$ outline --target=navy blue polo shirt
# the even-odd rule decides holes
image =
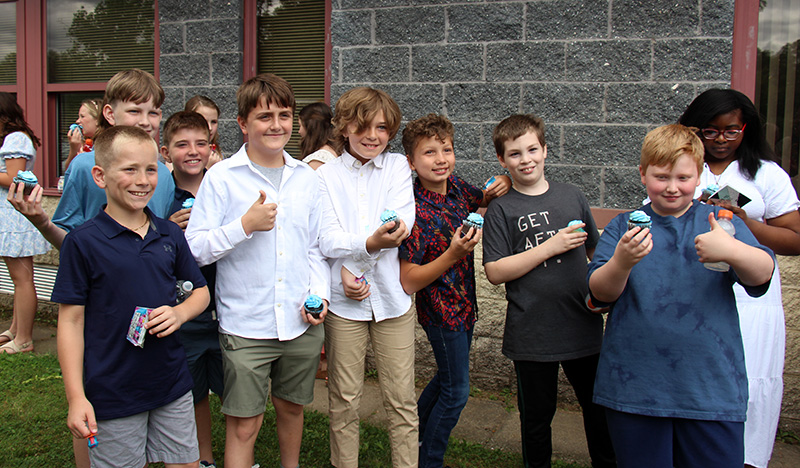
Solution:
[[[60,264],[52,297],[53,302],[85,306],[84,321],[84,383],[86,396],[93,406],[97,418],[103,420],[120,418],[164,406],[191,390],[193,382],[187,366],[185,354],[176,333],[160,338],[148,334],[142,349],[128,342],[126,336],[136,306],[151,308],[176,304],[176,278],[191,280],[198,288],[207,285],[177,224],[157,217],[146,207],[145,212],[152,222],[144,239],[115,221],[105,213],[104,207],[97,216],[71,231],[65,238],[60,253]]]
[[[217,332],[218,328],[218,321],[214,319],[213,314],[215,307],[215,293],[216,263],[212,263],[199,268],[206,281],[209,289],[210,297],[210,302],[206,309],[194,319],[184,324],[181,328],[181,333]],[[196,197],[190,192],[182,189],[177,186],[177,181],[175,181],[175,188],[173,201],[168,213],[169,216],[182,209],[183,202],[188,199]],[[172,175],[174,181],[174,171]]]

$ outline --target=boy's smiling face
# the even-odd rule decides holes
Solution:
[[[155,145],[148,142],[137,141],[121,138],[114,142],[114,148],[115,156],[111,162],[95,176],[96,183],[106,191],[109,209],[124,211],[131,213],[143,210],[152,196],[158,181],[158,171],[156,149]]]
[[[155,140],[157,136],[162,116],[162,112],[160,108],[155,107],[152,98],[140,103],[135,103],[131,101],[117,101],[110,104],[106,104],[103,109],[104,118],[113,126],[119,125],[132,126],[138,126],[144,130]]]
[[[673,167],[649,165],[644,171],[640,166],[641,181],[645,186],[654,212],[662,216],[670,216],[679,217],[688,210],[691,205],[696,188],[700,183],[699,175],[696,161],[689,154],[684,154],[677,159]]]
[[[384,113],[381,109],[375,116],[366,128],[359,132],[356,123],[348,124],[346,128],[346,135],[348,142],[351,155],[357,159],[363,164],[369,160],[373,159],[383,152],[388,144],[390,138],[390,134]]]
[[[450,137],[446,137],[444,142],[435,136],[420,139],[416,144],[412,155],[409,155],[409,164],[412,170],[416,171],[422,185],[427,189],[445,195],[447,186],[447,179],[452,174],[455,164],[455,159],[452,141]]]
[[[292,126],[294,118],[292,107],[283,107],[273,102],[267,103],[266,98],[262,96],[257,107],[253,108],[245,119],[237,116],[237,121],[243,134],[248,136],[247,154],[257,163],[269,167],[277,167],[269,164],[283,165],[283,151],[292,134]]]
[[[508,170],[513,180],[515,189],[523,193],[534,195],[544,193],[548,186],[544,176],[544,167],[547,154],[547,146],[542,146],[536,134],[532,130],[517,138],[506,142],[504,146],[504,153],[497,156],[502,167]]]
[[[194,128],[184,128],[174,133],[168,146],[161,147],[162,157],[173,164],[174,170],[187,175],[197,175],[202,173],[210,156],[211,149],[209,144],[207,131]]]

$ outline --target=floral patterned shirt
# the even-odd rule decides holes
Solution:
[[[483,199],[483,192],[452,174],[448,180],[447,194],[443,195],[425,189],[417,178],[414,182],[414,190],[416,209],[416,220],[409,236],[400,247],[399,254],[401,259],[420,265],[429,263],[443,254],[449,246],[454,232],[470,212],[476,211]],[[450,268],[432,283],[418,292],[416,296],[416,304],[418,320],[421,325],[437,327],[455,331],[466,331],[472,328],[477,318],[477,310],[474,263],[474,254],[470,253]]]

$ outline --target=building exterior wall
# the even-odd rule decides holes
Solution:
[[[728,87],[730,80],[734,0],[547,0],[521,1],[371,0],[331,0],[331,105],[345,91],[361,84],[385,89],[398,101],[406,121],[433,112],[446,114],[454,123],[458,174],[476,185],[500,171],[491,142],[492,128],[511,113],[535,113],[546,120],[548,145],[547,178],[580,186],[593,207],[629,209],[638,206],[645,194],[637,173],[640,144],[647,130],[675,120],[697,94],[711,87]],[[165,118],[181,108],[193,94],[206,94],[222,108],[220,125],[221,145],[226,154],[234,152],[242,142],[236,121],[235,92],[243,77],[243,20],[254,12],[245,13],[243,0],[159,0],[160,79],[168,97],[163,108]],[[472,382],[476,388],[496,390],[514,386],[513,366],[500,352],[506,305],[504,287],[491,285],[478,266],[479,315],[472,355]],[[782,424],[800,431],[800,278],[800,261],[796,258],[780,258],[787,321],[787,353]],[[417,328],[417,372],[421,381],[430,377],[435,368],[426,336]],[[572,398],[568,385],[561,385],[565,400]],[[402,151],[398,137],[392,143],[393,150]],[[49,262],[56,260],[52,254],[39,260]],[[480,266],[481,252],[479,247],[475,263]]]

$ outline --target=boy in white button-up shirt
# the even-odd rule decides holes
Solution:
[[[322,253],[331,259],[331,311],[325,323],[329,387],[331,463],[338,468],[349,468],[358,466],[359,432],[358,410],[363,383],[366,346],[370,339],[376,357],[380,386],[388,417],[394,467],[414,467],[418,461],[418,421],[414,388],[414,313],[410,310],[411,300],[400,284],[398,247],[413,225],[415,212],[410,168],[404,155],[385,152],[388,142],[399,130],[401,114],[396,102],[385,92],[369,88],[355,88],[343,94],[335,106],[334,134],[342,140],[345,151],[341,157],[320,167],[323,214],[320,242]],[[380,217],[385,208],[397,212],[397,220],[382,224]]]
[[[237,92],[238,122],[248,141],[236,154],[212,167],[205,176],[198,192],[186,233],[192,251],[199,265],[217,263],[216,302],[225,375],[222,413],[226,414],[225,467],[249,468],[254,464],[253,447],[261,425],[271,379],[282,467],[298,467],[303,421],[303,405],[313,402],[313,384],[323,340],[322,322],[326,317],[329,292],[330,270],[319,249],[318,238],[321,215],[319,183],[316,173],[307,165],[294,159],[283,150],[292,133],[295,101],[291,86],[282,78],[269,74],[262,74],[245,82]],[[310,293],[323,298],[324,307],[319,319],[303,312],[303,303]]]

